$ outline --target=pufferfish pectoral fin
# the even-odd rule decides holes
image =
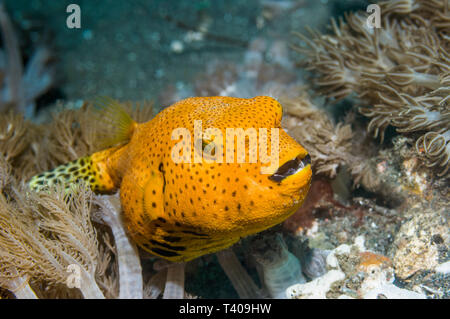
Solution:
[[[142,200],[142,206],[131,210],[124,210],[125,216],[129,223],[133,225],[133,232],[130,233],[136,243],[145,250],[153,254],[169,260],[178,261],[183,259],[183,254],[185,247],[177,243],[183,238],[173,235],[174,231],[171,219],[170,214],[165,212],[164,199],[165,182],[163,173],[158,170],[151,170],[143,185],[136,185],[136,178],[127,178],[121,186],[121,191],[131,203]],[[130,191],[137,186],[140,191]]]

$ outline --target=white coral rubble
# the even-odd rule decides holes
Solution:
[[[425,295],[398,287],[393,284],[394,279],[392,263],[387,257],[368,251],[364,247],[364,238],[362,236],[355,238],[355,244],[351,245],[341,245],[334,249],[327,257],[327,266],[328,272],[324,275],[313,280],[307,283],[302,283],[291,286],[285,291],[288,298],[295,299],[358,298],[368,299],[379,298],[397,299],[401,298],[410,299],[424,299]]]

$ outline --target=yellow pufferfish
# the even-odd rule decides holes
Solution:
[[[303,202],[309,189],[312,175],[309,156],[306,150],[281,128],[282,107],[275,99],[265,96],[259,96],[249,99],[226,97],[193,97],[182,100],[164,109],[148,122],[140,124],[133,121],[117,101],[110,99],[103,100],[108,114],[113,116],[117,130],[115,146],[60,166],[50,171],[33,177],[29,182],[30,188],[37,189],[60,182],[72,183],[84,179],[95,193],[111,193],[119,189],[124,221],[130,236],[141,248],[153,254],[174,262],[188,261],[208,253],[216,252],[232,245],[244,237],[269,228],[283,221],[296,211]],[[267,128],[279,128],[279,168],[271,175],[261,173],[262,162],[250,163],[206,162],[203,158],[200,163],[177,163],[172,160],[171,151],[180,140],[172,140],[173,129],[186,128],[193,134],[194,120],[202,120],[203,130],[211,126],[223,130],[227,128]],[[191,138],[192,160],[195,150],[193,137]],[[202,145],[208,145],[209,141],[202,141]],[[227,151],[224,147],[224,159]]]

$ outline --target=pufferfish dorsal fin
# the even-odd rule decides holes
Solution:
[[[96,120],[104,125],[98,125],[103,128],[97,132],[102,148],[107,148],[128,142],[132,135],[137,125],[137,124],[131,117],[122,104],[110,97],[102,96],[95,98],[94,105],[96,112]]]

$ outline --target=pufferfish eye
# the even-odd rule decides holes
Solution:
[[[283,179],[300,171],[304,168],[309,164],[311,164],[311,159],[309,154],[304,157],[305,158],[300,158],[299,156],[289,161],[288,161],[280,167],[278,169],[274,174],[268,177],[269,179],[274,181],[277,182],[281,182]]]

